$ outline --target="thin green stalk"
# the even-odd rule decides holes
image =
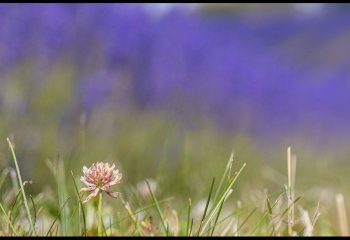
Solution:
[[[58,213],[58,214],[52,223],[46,235],[47,236],[49,236],[50,233],[52,237],[52,230],[54,226],[54,225],[58,219],[59,218],[60,218],[61,213],[63,210],[65,206],[68,202],[68,200],[71,198],[69,197],[68,197],[61,207]],[[58,231],[58,226],[57,229]],[[57,237],[57,232],[56,235]]]
[[[189,236],[190,232],[189,229],[190,231],[190,224],[191,208],[191,198],[189,198],[189,205],[188,210],[187,221],[186,236]]]
[[[23,199],[26,210],[27,215],[30,223],[31,230],[37,235],[36,231],[35,230],[34,223],[33,223],[29,208],[26,196],[23,185],[22,179],[21,177],[19,168],[15,154],[12,144],[9,138],[7,138],[7,141],[11,150],[15,165],[18,178],[21,189]]]
[[[99,195],[98,211],[98,236],[102,236],[103,235],[102,228],[102,220],[103,222],[102,215],[102,192],[100,192]]]
[[[232,152],[228,161],[225,169],[224,174],[223,174],[219,184],[216,192],[213,199],[214,204],[216,202],[219,195],[221,189],[224,184],[226,176],[228,176],[228,172],[229,174],[231,167],[232,169],[232,165],[234,158],[234,152]]]
[[[237,232],[238,234],[240,230],[250,218],[255,212],[255,211],[259,208],[255,207],[242,222],[241,224],[234,233],[233,235],[237,234]]]
[[[226,188],[224,192],[219,199],[219,201],[213,206],[209,212],[209,215],[207,219],[206,219],[202,229],[199,233],[200,236],[204,231],[209,223],[216,213],[220,207],[221,203],[226,201],[226,200],[231,193],[232,193],[232,189],[231,189],[234,184],[245,167],[246,165],[246,163],[243,164],[243,165],[237,173],[235,177],[234,177]]]
[[[2,212],[3,213],[7,223],[8,223],[11,229],[15,235],[18,235],[11,221],[10,220],[10,219],[6,212],[1,203],[0,204],[0,208]]]
[[[211,235],[212,237],[216,226],[221,212],[224,202],[222,202],[220,206],[220,208],[218,212],[217,216],[215,220],[214,225],[211,232]]]
[[[206,217],[207,212],[211,197],[213,189],[213,188],[215,181],[215,176],[212,181],[211,187],[209,193],[205,208],[200,224],[199,228],[197,232],[197,236],[199,236],[200,233],[202,228],[202,224],[203,224]]]
[[[146,183],[151,194],[153,200],[156,206],[156,208],[158,212],[159,216],[161,220],[162,225],[164,230],[166,231],[167,227],[166,222],[165,224],[165,219],[162,212],[157,199],[156,198],[149,184],[148,180],[146,180]]]
[[[71,170],[71,175],[73,180],[74,186],[78,197],[79,203],[79,205],[81,209],[83,220],[84,229],[84,233],[82,234],[86,235],[86,221],[85,212],[83,206],[82,199],[81,201],[81,196],[80,196],[78,188],[74,178],[73,172]]]

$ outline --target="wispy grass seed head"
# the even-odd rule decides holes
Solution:
[[[93,163],[89,169],[84,165],[83,170],[84,175],[80,179],[87,187],[80,189],[80,192],[92,192],[88,196],[83,202],[87,202],[98,195],[101,190],[107,194],[112,197],[116,198],[121,194],[118,192],[113,192],[109,190],[110,187],[121,182],[122,176],[118,169],[114,170],[115,164],[109,166],[109,163],[97,162],[99,163]]]

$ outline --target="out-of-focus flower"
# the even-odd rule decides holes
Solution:
[[[84,203],[88,201],[92,198],[97,196],[100,191],[104,191],[110,196],[116,198],[121,194],[118,192],[112,192],[108,189],[112,186],[121,182],[122,176],[118,169],[114,170],[115,164],[111,166],[107,163],[100,162],[95,164],[88,168],[84,165],[83,170],[84,175],[79,179],[88,187],[80,189],[80,192],[92,192],[88,196],[84,201]]]

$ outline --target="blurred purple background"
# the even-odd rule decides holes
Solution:
[[[203,121],[214,122],[218,128],[231,133],[239,130],[258,139],[278,139],[295,134],[309,135],[320,141],[348,139],[350,130],[350,54],[350,6],[346,4],[153,4],[0,4],[0,116],[3,136],[15,130],[20,121],[28,120],[24,124],[35,122],[43,127],[52,120],[63,129],[74,121],[77,114],[85,113],[88,119],[103,108],[118,115],[125,108],[136,112],[159,111],[179,120],[187,127],[195,126],[199,117]]]

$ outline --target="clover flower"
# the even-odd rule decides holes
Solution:
[[[91,192],[84,201],[84,203],[97,196],[101,191],[106,193],[110,196],[116,198],[121,194],[118,192],[113,192],[109,190],[110,187],[119,183],[120,183],[122,176],[118,169],[114,170],[115,164],[110,167],[108,163],[99,162],[93,164],[89,169],[84,165],[83,170],[84,175],[80,179],[87,187],[80,189],[80,192]]]

